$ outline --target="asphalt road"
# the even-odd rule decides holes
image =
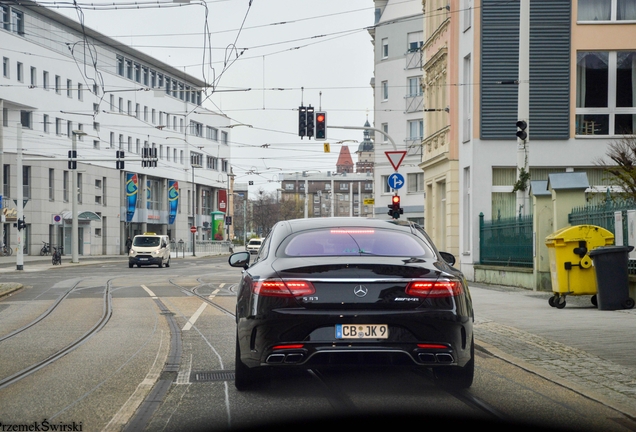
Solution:
[[[2,275],[3,282],[20,281],[26,288],[0,300],[0,380],[11,376],[69,346],[82,335],[90,335],[67,354],[14,383],[0,386],[0,424],[5,425],[27,425],[46,421],[53,424],[81,425],[83,431],[156,430],[170,431],[199,429],[260,428],[267,424],[312,419],[328,419],[343,415],[361,418],[382,414],[397,420],[409,414],[507,420],[582,430],[624,431],[636,430],[636,423],[608,407],[482,351],[477,351],[475,383],[468,392],[452,393],[435,386],[425,372],[382,370],[307,370],[275,374],[273,382],[249,392],[236,392],[233,383],[235,336],[234,312],[235,299],[234,284],[240,279],[240,270],[228,267],[225,257],[173,260],[171,268],[129,268],[124,260],[20,274],[8,273]],[[90,333],[105,315],[108,319],[96,333]],[[7,338],[40,317],[41,321]],[[212,305],[194,294],[203,295]]]

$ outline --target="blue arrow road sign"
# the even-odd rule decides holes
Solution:
[[[405,182],[404,180],[404,176],[399,173],[394,173],[389,176],[387,181],[388,185],[391,189],[398,189],[402,188]]]

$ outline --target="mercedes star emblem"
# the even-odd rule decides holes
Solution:
[[[361,285],[359,285],[354,288],[354,294],[358,297],[363,297],[367,295],[368,291],[368,290],[365,286]]]

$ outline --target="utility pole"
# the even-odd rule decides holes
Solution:
[[[17,123],[17,146],[16,150],[17,180],[17,223],[19,228],[24,216],[23,201],[23,178],[22,129],[21,123]],[[24,258],[23,254],[24,242],[24,233],[22,229],[19,229],[17,237],[18,241],[18,249],[16,259],[16,270],[23,270]]]
[[[526,125],[529,125],[529,102],[530,93],[529,89],[530,49],[530,0],[520,0],[519,48],[518,100],[518,121],[524,121]],[[528,145],[530,137],[529,138],[529,127],[525,131],[527,135],[525,139],[517,138],[517,178],[522,171],[529,173],[529,165],[528,161],[529,157]],[[523,190],[517,190],[516,197],[517,211],[519,215],[524,215],[529,214],[529,202],[528,187]]]

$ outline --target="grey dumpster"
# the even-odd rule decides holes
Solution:
[[[634,300],[629,297],[628,258],[628,254],[634,248],[631,246],[606,246],[593,249],[589,254],[593,261],[594,266],[596,270],[597,288],[597,301],[598,309],[603,310],[629,309],[634,307]]]

